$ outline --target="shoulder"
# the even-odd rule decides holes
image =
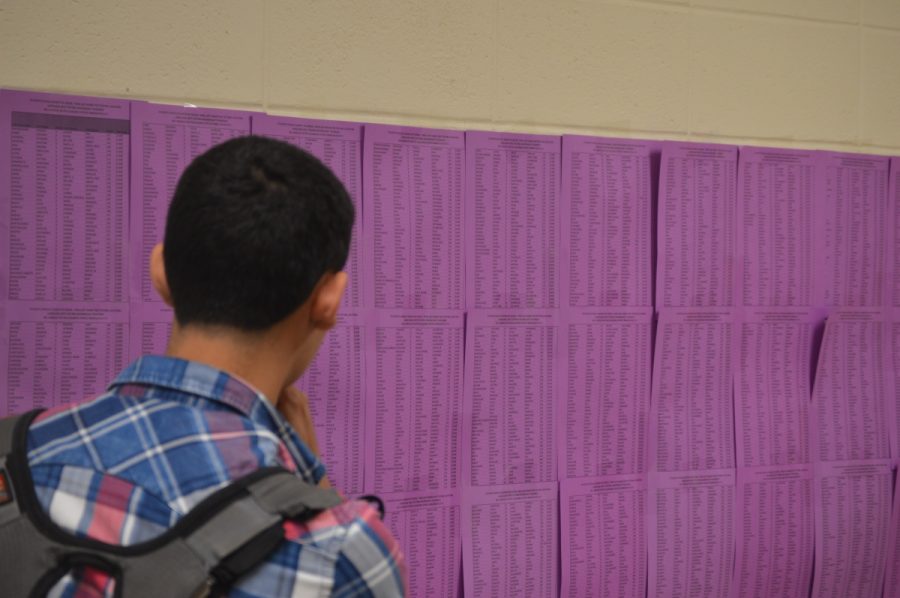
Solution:
[[[349,501],[328,510],[305,522],[285,522],[285,541],[266,561],[239,583],[238,596],[325,595],[345,598],[354,597],[396,597],[405,595],[406,581],[406,565],[398,543],[379,518],[377,510],[367,503],[360,501]]]
[[[107,394],[91,401],[42,415],[28,431],[28,455],[31,468],[49,465],[78,467],[126,480],[160,497],[181,516],[210,493],[234,480],[262,467],[277,465],[290,467],[292,460],[276,434],[233,410],[206,403],[201,406],[190,400],[182,401],[143,397],[137,398],[122,394]]]

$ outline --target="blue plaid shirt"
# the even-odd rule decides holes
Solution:
[[[28,457],[39,501],[57,524],[76,535],[125,546],[146,541],[164,532],[212,492],[259,468],[274,465],[284,466],[310,482],[319,483],[325,468],[266,398],[234,377],[205,365],[167,357],[143,357],[124,370],[105,395],[81,404],[59,408],[41,414],[28,433]],[[370,504],[351,500],[303,523],[285,521],[285,541],[266,561],[242,579],[228,595],[240,598],[294,596],[401,596],[405,589],[405,569],[399,548]],[[100,571],[84,568],[72,571],[56,585],[50,596],[78,598],[113,595],[115,581]]]

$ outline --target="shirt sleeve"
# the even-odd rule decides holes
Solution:
[[[284,521],[285,540],[262,564],[243,578],[229,593],[229,598],[242,598],[328,596],[347,598],[355,597],[392,598],[407,595],[406,567],[398,543],[382,523],[375,508],[363,501],[348,501],[322,512],[311,520],[300,522]]]
[[[334,580],[332,596],[336,598],[351,598],[364,597],[389,598],[406,596],[407,576],[406,565],[399,544],[381,520],[376,509],[368,503],[352,503],[358,510],[358,514],[348,525],[346,537],[335,564]]]

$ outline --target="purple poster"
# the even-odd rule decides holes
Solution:
[[[659,186],[656,309],[675,307],[727,307],[735,305],[733,293],[735,204],[736,186],[737,148],[733,146],[671,142],[663,146]]]
[[[366,304],[376,308],[457,309],[465,308],[463,228],[465,135],[462,131],[456,131],[366,124],[364,152],[364,194],[366,198],[364,243],[367,275],[372,278],[367,283]]]
[[[561,218],[561,241],[563,249],[560,263],[562,304],[571,307],[628,307],[652,305],[652,270],[651,247],[652,191],[650,142],[631,140],[565,135],[562,145]]]
[[[488,132],[466,132],[466,265],[468,308],[557,308],[560,304],[559,291],[560,137]]]

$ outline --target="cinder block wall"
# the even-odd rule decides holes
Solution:
[[[900,154],[900,0],[220,0],[0,0],[0,86],[253,109],[285,114],[446,127],[684,139],[838,149]]]

